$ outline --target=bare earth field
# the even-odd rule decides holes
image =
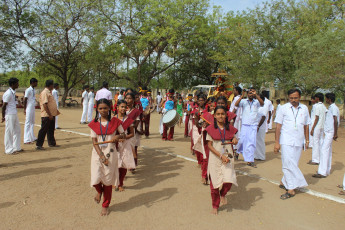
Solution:
[[[136,174],[129,174],[125,182],[126,192],[114,192],[108,217],[100,217],[101,206],[94,202],[95,189],[90,186],[90,161],[92,145],[90,137],[65,131],[69,131],[90,134],[89,127],[80,124],[81,109],[61,109],[62,114],[59,118],[59,125],[63,130],[56,130],[56,138],[60,148],[49,148],[45,142],[46,151],[36,151],[33,145],[22,145],[24,152],[17,155],[5,155],[3,143],[4,123],[0,124],[0,205],[0,229],[148,229],[298,229],[344,229],[345,219],[345,204],[301,192],[293,198],[283,201],[278,198],[284,191],[272,182],[279,182],[282,176],[280,155],[273,154],[274,135],[272,130],[266,137],[266,147],[267,161],[257,163],[257,169],[247,167],[241,157],[235,167],[243,174],[238,174],[238,187],[234,186],[227,197],[229,204],[221,208],[218,216],[211,215],[211,201],[210,188],[201,184],[201,171],[195,162],[182,158],[182,156],[195,159],[190,152],[190,139],[183,138],[183,128],[176,128],[175,142],[162,142],[158,131],[159,115],[155,113],[151,115],[151,135],[149,139],[143,138],[139,154],[139,166]],[[317,171],[317,167],[306,164],[311,159],[311,150],[303,152],[300,162],[300,167],[305,176],[311,190],[330,195],[343,201],[345,197],[338,195],[339,189],[335,186],[342,182],[345,170],[345,131],[343,123],[338,141],[333,143],[333,162],[331,175],[324,179],[317,179],[310,176]],[[20,122],[24,122],[23,110],[19,109]],[[40,124],[39,110],[36,110],[36,124]],[[181,155],[180,157],[169,156],[168,153]],[[35,127],[36,136],[39,128]],[[24,128],[22,124],[22,137]]]

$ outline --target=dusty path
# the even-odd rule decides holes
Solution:
[[[258,179],[238,174],[238,187],[234,186],[228,196],[229,204],[221,209],[218,216],[211,216],[211,200],[209,187],[201,184],[200,171],[194,162],[166,155],[165,153],[173,153],[193,158],[189,151],[190,141],[183,138],[182,129],[176,127],[177,133],[174,142],[162,142],[158,133],[159,115],[152,114],[151,130],[152,134],[150,138],[141,140],[144,147],[140,149],[139,167],[135,175],[129,174],[125,183],[126,191],[122,193],[114,192],[109,216],[104,218],[99,216],[101,207],[93,202],[95,191],[89,186],[90,174],[90,155],[92,146],[89,137],[59,131],[55,133],[60,148],[35,151],[33,145],[23,147],[26,151],[20,155],[10,156],[0,153],[0,191],[2,195],[0,199],[0,209],[1,229],[212,229],[234,229],[343,229],[345,205],[302,193],[289,200],[283,201],[278,198],[284,192],[274,184]],[[345,132],[343,128],[339,134],[340,138],[334,145],[332,173],[327,179],[317,179],[310,177],[318,168],[306,164],[312,154],[310,150],[304,152],[300,162],[300,166],[312,190],[343,198],[337,194],[339,190],[336,185],[342,182],[345,170],[344,164],[345,160]],[[266,138],[267,148],[267,161],[259,163],[257,169],[247,168],[242,160],[235,164],[237,169],[255,175],[264,177],[278,182],[282,176],[280,156],[273,154],[273,133],[269,133]],[[58,119],[62,129],[89,134],[88,126],[79,124],[81,110],[62,110],[63,115]],[[3,142],[4,124],[0,124],[0,151],[4,151]],[[39,124],[39,113],[36,113],[36,123]],[[20,120],[25,121],[20,109]]]

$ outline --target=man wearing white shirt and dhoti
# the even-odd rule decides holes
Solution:
[[[323,103],[324,99],[324,95],[322,93],[319,93],[315,94],[315,102],[316,102],[313,106],[314,123],[311,124],[311,127],[310,136],[312,139],[313,144],[312,151],[312,160],[311,160],[307,163],[313,165],[318,165],[320,162],[320,152],[321,148],[324,138],[324,126],[326,111],[327,110]]]
[[[91,87],[89,92],[88,95],[88,112],[87,121],[90,123],[92,121],[93,117],[92,117],[94,109],[94,99],[95,101],[94,87]]]
[[[272,118],[273,105],[271,101],[268,99],[268,95],[267,90],[266,93],[262,95],[265,96],[264,99],[264,106],[266,107],[266,111],[267,111],[265,123],[266,123],[265,127],[266,129],[265,131],[267,134],[268,130],[269,124]]]
[[[325,116],[324,131],[324,138],[321,149],[320,154],[320,162],[318,170],[318,173],[312,176],[318,178],[324,178],[331,174],[330,173],[332,161],[332,142],[337,140],[339,134],[337,134],[340,121],[340,117],[339,108],[335,104],[335,93],[326,93],[326,102],[329,106]]]
[[[52,94],[56,102],[57,108],[58,110],[59,108],[59,92],[58,94],[59,85],[58,83],[54,83],[54,89],[52,90]],[[58,125],[58,116],[56,116],[55,119],[55,129],[60,129]]]
[[[19,80],[16,78],[9,78],[9,84],[10,88],[4,93],[2,99],[3,99],[2,114],[2,122],[5,122],[5,131],[4,138],[5,154],[15,154],[22,151],[20,138],[21,136],[21,131],[18,117],[17,112],[17,103],[15,93],[17,92],[15,91],[19,86]]]
[[[268,107],[264,106],[263,106],[259,108],[257,118],[258,126],[257,130],[256,145],[256,151],[255,149],[254,159],[257,160],[263,161],[266,159],[265,156],[265,150],[266,152],[265,144],[266,128],[268,125],[269,124],[265,121],[268,119],[266,119],[268,112]],[[261,94],[261,99],[263,100],[266,98],[262,95]]]
[[[35,91],[35,87],[37,87],[38,81],[36,78],[32,78],[31,80],[30,78],[30,87],[25,90],[24,99],[24,112],[26,119],[25,117],[24,134],[24,144],[30,144],[34,143],[37,138],[36,138],[34,134],[35,114],[35,106],[36,102]]]
[[[86,124],[87,117],[88,111],[88,104],[89,98],[88,100],[89,87],[90,86],[86,85],[82,88],[84,88],[84,92],[82,94],[82,101],[81,101],[83,109],[81,120],[80,124]]]
[[[258,111],[260,107],[264,105],[264,101],[256,94],[256,90],[252,87],[247,93],[247,99],[243,99],[244,95],[244,92],[235,104],[235,106],[242,109],[242,122],[240,139],[238,145],[238,152],[243,154],[244,159],[247,163],[247,165],[256,168],[254,161],[254,155],[256,148],[256,141],[258,124],[257,117]]]
[[[234,123],[234,127],[239,131],[235,134],[235,136],[239,141],[240,137],[242,122],[242,108],[237,107],[235,106],[236,102],[240,99],[242,92],[242,87],[241,89],[238,85],[234,90],[234,94],[235,96],[231,104],[229,111],[234,113],[236,114],[236,118]],[[236,150],[238,149],[238,145],[235,145],[234,148]]]
[[[289,103],[282,106],[275,119],[276,127],[274,152],[278,153],[281,148],[281,151],[282,166],[283,176],[279,187],[287,191],[280,198],[284,200],[295,196],[295,189],[305,187],[308,185],[301,171],[298,166],[305,139],[305,148],[308,148],[309,142],[309,126],[310,120],[308,107],[300,103],[301,93],[300,89],[292,89],[288,91]]]

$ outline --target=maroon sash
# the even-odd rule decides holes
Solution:
[[[221,140],[221,138],[224,138],[223,136],[224,134],[224,130],[222,130],[220,134],[219,129],[217,129],[213,126],[215,125],[209,125],[206,129],[207,133],[215,140]],[[229,129],[230,130],[225,130],[225,135],[225,140],[228,141],[232,140],[234,136],[237,132],[238,130],[232,126],[230,124]]]
[[[136,120],[139,115],[140,117],[141,111],[139,109],[135,108],[128,114],[128,118],[133,119],[131,120]]]
[[[126,130],[131,126],[129,125],[133,124],[134,120],[128,117],[123,123],[122,121],[122,126],[124,130]]]
[[[102,134],[110,135],[114,133],[121,124],[122,122],[118,119],[115,117],[113,117],[109,123],[108,129],[106,134],[105,132],[107,127],[102,125]],[[97,135],[101,135],[100,124],[100,122],[99,121],[95,122],[93,119],[88,125]]]

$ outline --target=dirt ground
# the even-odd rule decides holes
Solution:
[[[46,151],[36,151],[33,145],[21,145],[26,152],[16,155],[0,154],[0,211],[1,229],[151,229],[276,229],[344,229],[345,204],[339,203],[304,193],[297,194],[294,198],[284,201],[278,199],[283,192],[277,185],[258,178],[260,177],[279,182],[282,176],[280,155],[273,154],[274,135],[271,130],[266,137],[266,162],[257,162],[258,168],[248,168],[240,157],[235,169],[254,175],[254,177],[238,174],[238,187],[234,186],[227,197],[229,204],[220,208],[218,216],[210,215],[211,203],[210,188],[201,184],[201,172],[196,163],[182,158],[169,156],[167,152],[193,158],[190,152],[190,140],[183,137],[183,128],[176,128],[175,142],[162,142],[158,132],[159,114],[153,113],[151,117],[151,135],[149,139],[142,139],[142,147],[139,152],[139,166],[135,175],[129,174],[125,182],[126,192],[113,192],[109,217],[100,217],[101,206],[92,201],[96,191],[90,185],[90,160],[92,145],[89,137],[63,131],[66,130],[89,134],[88,126],[79,124],[81,113],[81,109],[61,109],[62,114],[59,118],[59,125],[63,130],[56,131],[56,138],[60,148],[49,148],[45,142]],[[316,179],[311,176],[318,168],[307,164],[311,157],[311,150],[303,152],[300,162],[300,167],[309,185],[309,189],[344,199],[338,193],[340,189],[335,186],[342,182],[345,170],[344,166],[345,158],[345,128],[339,131],[339,140],[333,143],[333,162],[331,175],[325,179]],[[4,152],[3,140],[4,122],[0,126],[0,151]],[[36,124],[40,124],[39,111],[36,109]],[[19,110],[20,121],[24,122],[23,110]],[[34,130],[37,135],[38,126]],[[24,129],[22,124],[22,136]]]

